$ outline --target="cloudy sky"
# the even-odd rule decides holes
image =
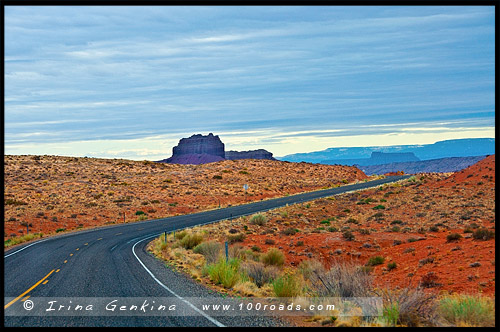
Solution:
[[[5,154],[38,154],[155,160],[167,158],[180,138],[199,133],[219,135],[228,150],[268,149],[276,156],[335,147],[431,143],[446,139],[480,137],[494,137],[494,55],[494,6],[435,7],[279,7],[176,7],[5,6]]]

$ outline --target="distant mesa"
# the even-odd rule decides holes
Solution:
[[[225,159],[229,160],[246,159],[259,159],[276,160],[271,152],[266,151],[268,150],[261,149],[257,149],[259,150],[241,151],[226,151],[225,154]]]
[[[430,173],[439,173],[456,172],[466,168],[486,158],[486,156],[474,156],[470,157],[452,157],[410,162],[398,162],[376,165],[358,166],[364,173],[368,175],[392,173],[402,172],[405,174]]]
[[[413,152],[396,153],[372,152],[370,158],[341,159],[335,160],[324,160],[323,163],[326,164],[331,164],[348,165],[350,166],[355,165],[364,166],[386,164],[398,162],[415,162],[420,160]]]
[[[182,138],[179,142],[177,146],[173,147],[173,153],[171,157],[158,162],[181,164],[195,164],[195,165],[215,162],[225,160],[248,159],[261,159],[276,160],[271,153],[263,149],[261,149],[250,151],[225,151],[224,143],[220,140],[219,136],[210,133],[206,136],[199,134],[193,135],[188,138]]]

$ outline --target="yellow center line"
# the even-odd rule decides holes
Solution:
[[[73,256],[73,253],[71,253],[70,256]]]
[[[55,271],[53,270],[52,270],[43,278],[27,290],[16,298],[3,307],[6,309],[18,300],[24,296],[28,293],[35,288],[47,278]]]
[[[102,238],[98,238],[97,240],[102,240]]]
[[[75,249],[78,251],[79,249],[80,248]]]
[[[67,263],[67,260],[65,260],[64,263]]]
[[[83,244],[86,245],[88,245],[88,243]]]
[[[60,269],[58,269],[55,271],[56,273],[60,271]]]
[[[27,300],[30,296],[29,294],[28,296],[24,297],[21,301],[23,302]]]
[[[48,283],[48,280],[45,280],[42,284],[46,285],[44,284]]]

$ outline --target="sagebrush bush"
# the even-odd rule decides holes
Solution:
[[[440,300],[438,310],[440,315],[447,321],[455,326],[482,327],[495,327],[495,308],[494,301],[490,298],[477,295],[452,295],[450,296],[446,296]]]
[[[452,233],[448,235],[447,236],[447,242],[457,241],[463,237],[460,234],[456,233]]]
[[[437,321],[437,306],[436,295],[432,293],[426,293],[420,288],[413,289],[407,288],[396,290],[378,289],[373,292],[378,296],[382,298],[384,305],[384,318],[391,326],[400,325],[412,327],[435,325]]]
[[[494,238],[495,237],[495,233],[485,228],[480,228],[473,232],[473,238],[477,240],[489,240]]]
[[[279,273],[279,269],[274,266],[268,266],[260,262],[256,262],[250,261],[251,262],[246,262],[242,264],[241,269],[260,289],[264,284],[272,282],[277,277]]]
[[[249,220],[251,224],[262,226],[267,222],[267,218],[265,215],[261,214],[255,214],[257,215],[253,215]]]
[[[285,261],[285,255],[278,249],[274,248],[270,248],[266,253],[261,256],[261,260],[264,264],[278,266],[278,267],[283,266],[283,265]]]
[[[207,264],[211,264],[216,263],[221,253],[223,245],[221,243],[214,241],[209,241],[207,242],[203,242],[194,247],[193,252],[203,255]]]
[[[299,271],[306,280],[310,278],[312,273],[324,273],[325,270],[321,262],[317,261],[319,260],[311,259],[313,260],[304,260],[299,263],[298,268]]]
[[[372,288],[372,281],[373,279],[366,270],[359,266],[349,263],[341,263],[333,266],[327,271],[315,270],[309,275],[309,279],[312,289],[318,296],[333,297],[362,297],[369,296]]]

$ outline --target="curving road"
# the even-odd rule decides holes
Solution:
[[[376,186],[405,179],[410,176],[391,176],[384,179],[311,192],[221,209],[148,221],[117,225],[44,239],[8,250],[4,254],[4,326],[281,326],[286,324],[278,319],[268,317],[220,316],[215,317],[207,314],[194,305],[192,299],[216,297],[220,296],[169,268],[146,252],[145,247],[152,238],[162,233],[263,211],[283,206]],[[101,299],[148,298],[171,299],[184,308],[183,314],[154,316],[150,314],[117,315],[106,316],[70,311],[72,305],[83,299],[89,301]],[[71,300],[75,301],[59,311],[35,315],[36,310],[28,311],[25,306],[30,303],[48,308],[48,301],[57,301],[55,305]]]

